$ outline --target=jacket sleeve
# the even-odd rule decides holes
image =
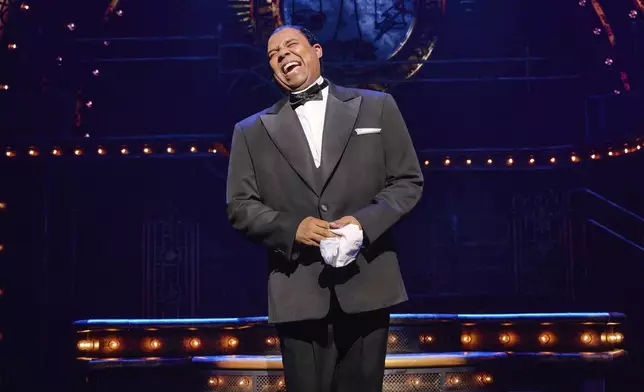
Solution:
[[[226,195],[228,219],[234,228],[242,233],[254,242],[260,243],[270,250],[280,253],[290,260],[296,235],[301,220],[291,214],[275,210],[263,204],[259,193],[252,159],[244,133],[240,127],[236,125],[233,135],[229,160]]]
[[[393,97],[388,93],[385,97],[381,115],[381,132],[386,164],[386,178],[385,187],[374,198],[371,204],[357,211],[354,215],[362,227],[368,243],[373,243],[384,233],[412,210],[420,200],[424,185],[424,179],[412,141],[403,118]]]

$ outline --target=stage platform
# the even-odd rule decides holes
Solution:
[[[391,318],[383,392],[504,391],[529,391],[604,392],[607,377],[619,372],[621,362],[626,356],[626,317],[619,313],[533,313],[529,314],[393,314]],[[99,319],[81,320],[74,323],[76,356],[85,389],[89,391],[175,391],[270,392],[285,391],[278,337],[265,316],[244,318],[189,319]]]

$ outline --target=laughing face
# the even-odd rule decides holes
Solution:
[[[315,82],[320,76],[320,59],[322,56],[322,47],[318,44],[311,45],[305,36],[298,29],[287,27],[276,32],[269,38],[268,45],[268,58],[276,80],[285,91],[290,92],[303,90]]]

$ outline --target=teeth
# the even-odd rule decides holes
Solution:
[[[299,63],[294,61],[292,61],[283,66],[283,71],[286,73],[290,72],[294,67],[299,65]]]

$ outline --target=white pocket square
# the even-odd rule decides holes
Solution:
[[[381,132],[381,128],[356,128],[355,131],[357,135],[372,134]]]

